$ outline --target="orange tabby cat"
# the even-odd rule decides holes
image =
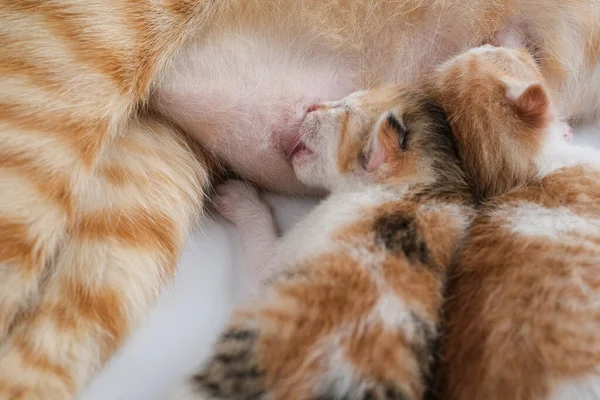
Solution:
[[[4,0],[0,1],[0,383],[0,399],[17,398],[55,400],[72,398],[142,319],[164,284],[172,277],[181,247],[209,188],[210,158],[197,154],[170,119],[244,175],[272,188],[291,191],[304,189],[294,177],[288,155],[300,121],[311,103],[340,97],[354,90],[383,82],[412,82],[437,63],[476,43],[490,42],[504,23],[515,23],[532,49],[569,115],[591,117],[598,111],[598,43],[600,35],[597,0],[502,0],[319,1],[259,0],[233,2],[196,0]]]
[[[468,225],[470,197],[461,172],[451,131],[441,108],[414,89],[386,87],[366,92],[358,92],[340,101],[317,107],[309,113],[301,128],[301,143],[293,158],[294,167],[300,179],[307,184],[330,190],[332,194],[270,250],[259,232],[273,230],[272,216],[261,204],[256,192],[240,182],[229,183],[218,189],[217,205],[239,228],[252,253],[268,252],[275,255],[263,265],[255,264],[252,269],[262,282],[254,301],[238,310],[222,335],[208,364],[190,380],[179,399],[406,399],[421,399],[425,391],[437,328],[447,267]]]
[[[442,398],[450,400],[542,400],[592,400],[600,397],[600,152],[590,148],[575,146],[564,140],[565,125],[558,119],[544,81],[530,56],[521,51],[487,46],[469,52],[442,66],[435,75],[433,93],[448,111],[458,143],[459,153],[476,194],[482,198],[497,195],[482,205],[454,268],[448,291],[445,330],[442,349],[443,373]]]

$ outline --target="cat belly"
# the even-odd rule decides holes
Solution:
[[[304,190],[295,177],[286,153],[308,108],[315,103],[341,99],[353,91],[387,83],[408,83],[417,80],[422,73],[437,63],[459,52],[477,34],[466,28],[450,35],[437,18],[425,19],[418,23],[404,24],[400,21],[388,21],[376,31],[362,33],[359,27],[352,33],[337,39],[326,38],[308,25],[302,25],[298,16],[286,16],[292,20],[298,19],[296,28],[274,27],[264,32],[257,28],[235,27],[213,31],[183,49],[156,85],[153,100],[156,109],[176,123],[245,177],[270,188],[291,192]],[[346,21],[351,25],[357,21]]]
[[[340,56],[311,52],[301,45],[287,44],[278,44],[268,38],[232,35],[208,42],[198,42],[187,48],[176,61],[175,65],[158,85],[154,100],[157,109],[174,121],[201,143],[220,157],[231,167],[245,176],[268,187],[290,192],[304,191],[301,185],[295,178],[288,155],[308,108],[315,103],[341,98],[358,88],[357,80]]]

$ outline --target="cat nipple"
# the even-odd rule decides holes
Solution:
[[[320,104],[311,104],[307,109],[306,113],[308,114],[317,110],[322,107],[321,106]]]

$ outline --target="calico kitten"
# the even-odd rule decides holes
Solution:
[[[564,140],[566,126],[557,116],[548,90],[532,59],[524,51],[486,46],[471,51],[449,62],[439,69],[433,78],[433,94],[448,111],[457,140],[460,155],[475,193],[483,199],[496,196],[482,204],[450,278],[442,352],[443,400],[483,400],[600,399],[600,152],[571,144]]]
[[[217,202],[223,214],[240,228],[243,238],[257,254],[273,252],[271,260],[253,267],[261,282],[255,300],[237,311],[217,343],[211,360],[189,381],[180,399],[420,399],[423,395],[432,357],[432,347],[437,337],[440,307],[447,268],[469,222],[469,196],[458,161],[456,146],[443,110],[414,88],[383,87],[372,91],[356,93],[340,101],[312,107],[304,122],[294,152],[293,164],[298,177],[307,184],[329,190],[333,193],[290,232],[275,244],[272,217],[253,189],[240,182],[229,182],[219,189],[221,195]],[[250,255],[250,260],[260,260],[262,256]]]

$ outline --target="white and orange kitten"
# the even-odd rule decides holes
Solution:
[[[587,147],[574,145],[564,140],[569,128],[559,118],[546,83],[529,54],[524,51],[484,46],[449,61],[432,75],[432,94],[448,112],[469,183],[477,197],[482,200],[463,249],[452,267],[446,307],[441,359],[441,398],[449,400],[598,400],[600,394],[600,151]]]
[[[390,86],[354,94],[340,101],[312,107],[302,125],[293,157],[294,170],[307,185],[332,191],[331,195],[281,239],[277,239],[272,217],[254,189],[240,181],[231,181],[218,188],[217,207],[240,229],[254,276],[259,282],[253,299],[237,310],[221,336],[209,361],[184,387],[178,399],[421,399],[426,391],[438,328],[446,270],[467,228],[470,216],[470,196],[460,169],[453,137],[442,109],[416,88]]]

